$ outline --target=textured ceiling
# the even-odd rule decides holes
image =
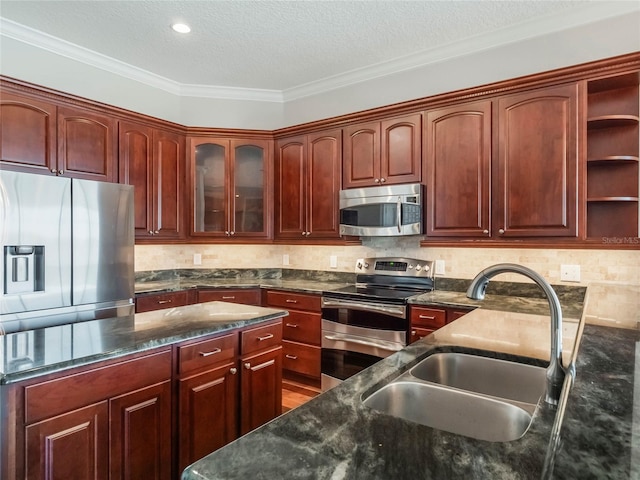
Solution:
[[[48,1],[0,0],[1,17],[181,84],[277,90],[282,91],[359,69],[364,69],[410,55],[503,30],[537,20],[560,16],[583,9],[590,2],[580,1],[231,1],[148,1],[144,0],[130,1]],[[169,26],[176,21],[187,22],[192,28],[191,34],[182,36],[172,31]]]

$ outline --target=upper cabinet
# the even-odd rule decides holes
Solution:
[[[342,137],[341,130],[337,129],[301,136],[279,139],[276,144],[275,179],[275,240],[293,240],[298,241],[339,239],[339,201]]]
[[[497,100],[498,141],[496,181],[493,194],[495,201],[494,233],[500,237],[537,236],[542,237],[551,236],[578,237],[577,217],[578,153],[578,85],[574,84],[543,88],[503,97]]]
[[[427,236],[473,237],[486,238],[490,235],[490,207],[492,132],[492,101],[481,101],[426,112],[425,118],[426,176],[426,194],[425,219]]]
[[[600,244],[637,244],[639,235],[638,216],[639,186],[639,140],[640,136],[639,123],[640,114],[639,79],[640,74],[636,71],[628,74],[597,79],[588,83],[587,120],[586,128],[587,136],[587,240]]]
[[[135,232],[137,240],[163,240],[184,238],[183,206],[185,167],[184,169],[185,140],[184,136],[167,130],[156,128],[133,122],[122,122],[119,126],[119,182],[134,185]]]
[[[116,157],[117,141],[116,120],[106,114],[100,114],[88,109],[74,106],[58,106],[48,102],[17,94],[3,92],[0,113],[2,122],[0,154],[3,168],[38,173],[43,173],[103,181],[117,181],[117,162]]]
[[[421,113],[420,113],[373,122],[353,125],[344,128],[343,173],[343,188],[355,188],[388,184],[416,183],[422,181],[421,170]]]
[[[192,220],[190,231],[191,237],[209,237],[266,239],[271,235],[271,157],[272,145],[271,141],[258,139],[231,139],[200,137],[194,137],[189,140],[190,160],[189,164],[191,185],[190,192],[192,211]]]
[[[500,240],[507,238],[559,237],[576,238],[578,234],[578,112],[578,84],[570,84],[556,87],[543,88],[489,100],[468,103],[427,112],[425,125],[427,202],[425,211],[427,239],[443,237]]]

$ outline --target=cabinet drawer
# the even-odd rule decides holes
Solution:
[[[282,322],[267,325],[254,328],[241,332],[241,353],[242,355],[281,345],[282,339]]]
[[[212,366],[224,361],[234,361],[237,349],[237,334],[234,333],[178,347],[178,370],[181,375],[199,369]]]
[[[305,375],[320,378],[321,368],[321,347],[305,345],[299,343],[287,341],[283,341],[283,369]]]
[[[320,296],[276,291],[267,291],[267,302],[268,306],[282,307],[288,309],[306,310],[316,312],[321,312],[321,300]]]
[[[283,339],[288,340],[316,345],[320,346],[321,336],[321,314],[296,311],[290,311],[288,316],[283,318]]]
[[[165,381],[171,378],[171,350],[166,350],[157,353],[78,373],[65,373],[63,377],[25,387],[25,423],[31,423],[69,411],[112,397],[153,384]]]
[[[139,313],[174,307],[184,306],[189,304],[189,292],[185,290],[183,291],[173,292],[158,294],[150,294],[136,297],[136,313]]]
[[[446,310],[444,309],[416,307],[411,307],[411,326],[417,326],[431,328],[440,328],[446,324]]]
[[[244,304],[257,306],[261,304],[261,295],[259,289],[214,289],[206,290],[198,289],[198,302],[220,301]]]
[[[411,329],[409,343],[412,343],[421,339],[429,335],[435,331],[435,329],[433,329],[416,327]]]

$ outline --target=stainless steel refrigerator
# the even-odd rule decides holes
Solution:
[[[134,283],[134,233],[133,186],[126,185],[15,172],[2,170],[0,174],[0,243],[1,247],[0,310],[0,331],[13,332],[26,329],[107,317],[128,315],[133,312]]]

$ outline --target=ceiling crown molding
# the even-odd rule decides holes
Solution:
[[[640,12],[640,2],[630,1],[626,2],[595,2],[587,4],[583,9],[536,19],[512,26],[385,62],[350,71],[284,90],[272,90],[202,85],[182,84],[96,52],[20,24],[0,17],[0,36],[5,36],[68,58],[124,77],[179,96],[282,103],[314,95],[440,62],[504,45],[510,44],[602,20],[606,18]]]

